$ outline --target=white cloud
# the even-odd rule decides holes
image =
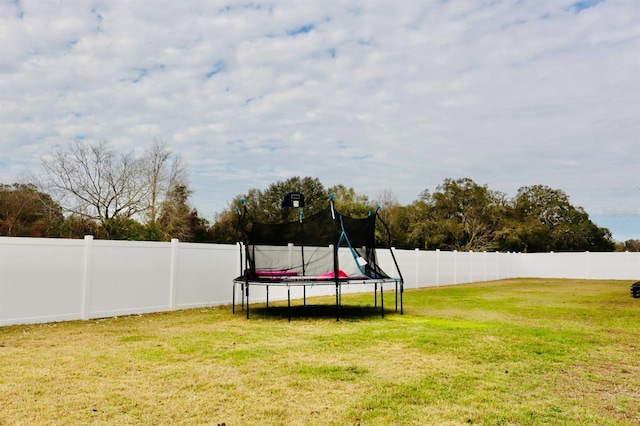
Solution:
[[[634,0],[577,1],[569,0],[419,2],[352,1],[320,2],[275,1],[267,2],[168,2],[40,1],[0,2],[0,150],[0,182],[10,182],[21,174],[39,171],[39,157],[53,146],[76,138],[109,139],[119,148],[132,149],[161,138],[190,165],[195,206],[209,218],[237,194],[295,175],[319,177],[326,186],[341,183],[373,196],[381,189],[392,189],[403,203],[412,202],[424,188],[432,189],[446,178],[468,177],[513,196],[520,185],[544,184],[567,191],[573,201],[595,215],[614,207],[635,212],[639,207],[637,167],[640,156],[636,141],[640,132],[640,26],[640,4]]]

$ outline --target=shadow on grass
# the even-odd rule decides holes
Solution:
[[[250,318],[276,318],[288,320],[290,317],[292,321],[296,319],[328,319],[353,320],[376,318],[380,318],[382,314],[381,308],[372,306],[342,305],[338,306],[325,304],[313,305],[308,304],[306,305],[295,305],[290,307],[277,305],[278,306],[251,306],[250,311]],[[385,309],[385,315],[391,314],[396,312]],[[247,314],[244,310],[241,314]]]

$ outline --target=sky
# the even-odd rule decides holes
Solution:
[[[513,197],[521,186],[544,185],[567,192],[573,205],[583,207],[597,225],[609,228],[618,242],[640,236],[640,0],[409,0],[397,2],[373,0],[173,1],[151,0],[0,0],[0,182],[7,183],[43,173],[41,157],[72,140],[109,141],[114,149],[137,152],[159,139],[188,165],[193,205],[202,217],[212,220],[235,196],[294,176],[318,178],[326,188],[339,183],[373,199],[388,190],[403,204],[411,204],[425,188],[432,192],[446,179],[467,178]]]

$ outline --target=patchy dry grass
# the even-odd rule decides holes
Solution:
[[[227,424],[329,425],[466,424],[508,425],[529,424],[640,424],[640,338],[640,300],[629,297],[629,281],[511,280],[405,292],[405,316],[389,312],[383,320],[371,306],[371,295],[343,295],[342,321],[336,322],[331,298],[309,300],[311,307],[294,306],[291,323],[283,307],[275,306],[267,310],[255,307],[249,320],[225,307],[87,321],[0,327],[0,425],[29,424]]]

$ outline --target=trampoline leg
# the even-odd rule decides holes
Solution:
[[[377,307],[377,296],[378,286],[377,282],[374,286],[374,307]]]
[[[336,283],[336,321],[339,321],[340,308],[339,289],[339,285],[340,284]]]
[[[269,306],[269,287],[267,284],[266,289],[266,308],[270,307]]]
[[[246,318],[249,319],[249,310],[250,312],[249,305],[249,285],[247,282],[245,286],[246,298]]]
[[[384,306],[383,289],[383,284],[380,284],[380,292],[381,306],[381,310],[382,318],[384,318]]]
[[[303,286],[303,305],[306,306],[306,286]]]
[[[403,315],[403,283],[401,283],[400,286],[400,299],[401,315]]]
[[[396,280],[395,285],[395,310],[397,313],[398,309],[398,283]]]
[[[290,293],[290,289],[288,286],[287,290],[288,294],[288,320],[290,323],[291,319],[291,302]]]
[[[232,303],[232,314],[235,314],[235,305],[236,287],[236,283],[234,282],[233,286]]]

